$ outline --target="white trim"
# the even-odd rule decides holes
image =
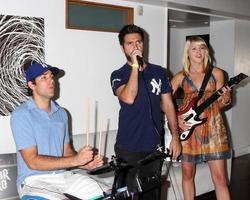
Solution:
[[[4,198],[0,200],[19,200],[19,196],[12,196],[14,197]]]
[[[250,154],[250,144],[249,146],[243,147],[238,148],[234,149],[234,157],[238,157],[246,154]]]
[[[213,17],[224,18],[225,20],[228,19],[234,19],[234,17],[230,17],[225,15],[221,15],[207,12],[203,11],[205,12],[200,11],[196,11],[187,9],[182,9],[169,6],[167,8],[171,10],[175,10],[177,11],[190,13],[195,14],[204,15]]]
[[[163,40],[164,44],[164,50],[163,48],[164,53],[163,62],[164,66],[163,67],[167,69],[168,65],[167,67],[167,62],[168,56],[167,58],[168,52],[168,8],[165,8],[164,17],[164,22],[165,20],[164,27],[164,36]]]

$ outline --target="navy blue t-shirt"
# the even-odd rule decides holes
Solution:
[[[143,72],[139,72],[139,80],[138,93],[136,99],[132,105],[124,103],[123,101],[119,100],[120,106],[118,131],[117,136],[116,142],[121,145],[122,145],[125,150],[132,152],[150,152],[156,150],[157,144],[160,144],[160,140],[161,114],[160,102],[161,100],[161,94],[167,93],[171,92],[171,87],[169,83],[169,80],[166,74],[166,70],[160,66],[147,63],[147,67],[146,67]],[[119,69],[114,71],[111,75],[111,84],[114,95],[117,88],[127,83],[129,79],[132,68],[127,64]]]

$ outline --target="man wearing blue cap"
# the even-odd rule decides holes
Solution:
[[[56,67],[52,67],[46,64],[32,63],[26,71],[26,78],[28,87],[32,92],[32,98],[20,106],[12,113],[11,120],[11,126],[16,145],[17,153],[17,161],[18,169],[17,186],[19,195],[21,199],[66,199],[67,194],[82,199],[89,199],[103,194],[103,188],[92,179],[88,177],[64,170],[77,167],[85,169],[92,169],[102,165],[103,163],[102,157],[94,155],[92,148],[90,146],[84,147],[76,153],[70,144],[68,129],[68,118],[65,110],[56,104],[52,99],[55,92],[55,83],[54,76],[58,74],[60,70]]]

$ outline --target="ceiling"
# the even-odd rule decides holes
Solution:
[[[227,18],[215,16],[211,16],[202,14],[193,13],[185,11],[182,11],[170,9],[168,10],[169,26],[171,28],[188,28],[203,27],[207,27],[210,25],[210,21],[219,21],[229,19]]]

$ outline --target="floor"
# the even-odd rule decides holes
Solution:
[[[248,154],[233,159],[230,186],[230,191],[232,200],[249,200],[250,198],[250,154]],[[196,197],[195,200],[216,200],[215,194],[214,191],[213,192],[207,193],[203,195]]]

